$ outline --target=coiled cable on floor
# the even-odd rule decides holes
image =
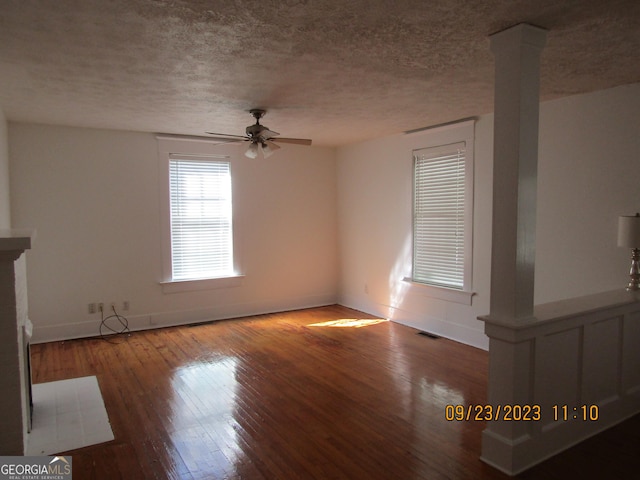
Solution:
[[[109,338],[115,336],[130,335],[129,323],[127,318],[119,314],[116,310],[114,305],[110,306],[114,314],[104,318],[104,310],[102,306],[100,307],[101,321],[99,329],[100,337],[106,341],[111,341]]]

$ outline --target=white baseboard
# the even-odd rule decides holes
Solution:
[[[474,329],[467,326],[424,315],[369,301],[363,301],[357,297],[346,295],[340,297],[339,303],[347,307],[356,309],[366,313],[388,319],[394,322],[427,332],[471,346],[485,350],[488,350],[489,340],[481,328]],[[480,328],[482,324],[478,322]]]
[[[483,453],[480,457],[482,461],[511,476],[517,475],[542,462],[566,450],[627,420],[637,414],[640,408],[640,398],[632,399],[627,398],[618,400],[600,409],[601,420],[591,423],[579,420],[558,423],[557,427],[537,436],[524,436],[521,441],[513,441],[495,434],[488,429],[484,430],[482,434]]]
[[[337,295],[327,294],[323,295],[302,297],[291,299],[256,302],[218,306],[189,310],[166,312],[157,312],[133,315],[123,315],[127,312],[119,312],[122,316],[126,317],[131,331],[136,331],[220,320],[301,309],[337,304]],[[95,320],[43,326],[34,324],[33,336],[31,340],[33,344],[99,336],[100,318]]]

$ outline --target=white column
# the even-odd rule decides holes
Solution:
[[[488,403],[492,405],[527,405],[533,403],[533,339],[520,336],[518,328],[534,320],[533,316],[538,138],[539,98],[539,61],[541,51],[546,41],[546,31],[526,24],[521,24],[491,36],[491,48],[495,56],[494,155],[491,294],[490,314],[484,318],[486,334],[490,337],[489,364]],[[531,422],[514,422],[498,420],[488,422],[482,438],[482,459],[507,473],[515,474],[532,460],[518,446],[526,445],[535,425]]]
[[[546,31],[526,24],[521,24],[491,36],[491,48],[495,56],[494,156],[493,187],[493,225],[490,317],[511,320],[532,316],[534,283],[537,173],[539,98],[539,57],[546,40]]]

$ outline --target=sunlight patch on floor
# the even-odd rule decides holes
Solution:
[[[353,328],[360,328],[374,325],[385,322],[389,321],[385,319],[340,319],[338,320],[333,320],[325,322],[315,323],[307,326],[314,327],[330,327]]]

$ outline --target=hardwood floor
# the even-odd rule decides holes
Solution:
[[[31,346],[34,384],[95,374],[98,379],[115,437],[113,441],[65,453],[73,456],[74,479],[373,479],[502,479],[511,478],[479,461],[482,422],[446,422],[445,405],[486,403],[487,353],[455,342],[418,335],[416,330],[338,306],[334,306],[191,326],[147,331],[113,339],[113,343],[95,338]],[[575,471],[562,455],[525,473],[521,478],[578,478],[560,475]]]

